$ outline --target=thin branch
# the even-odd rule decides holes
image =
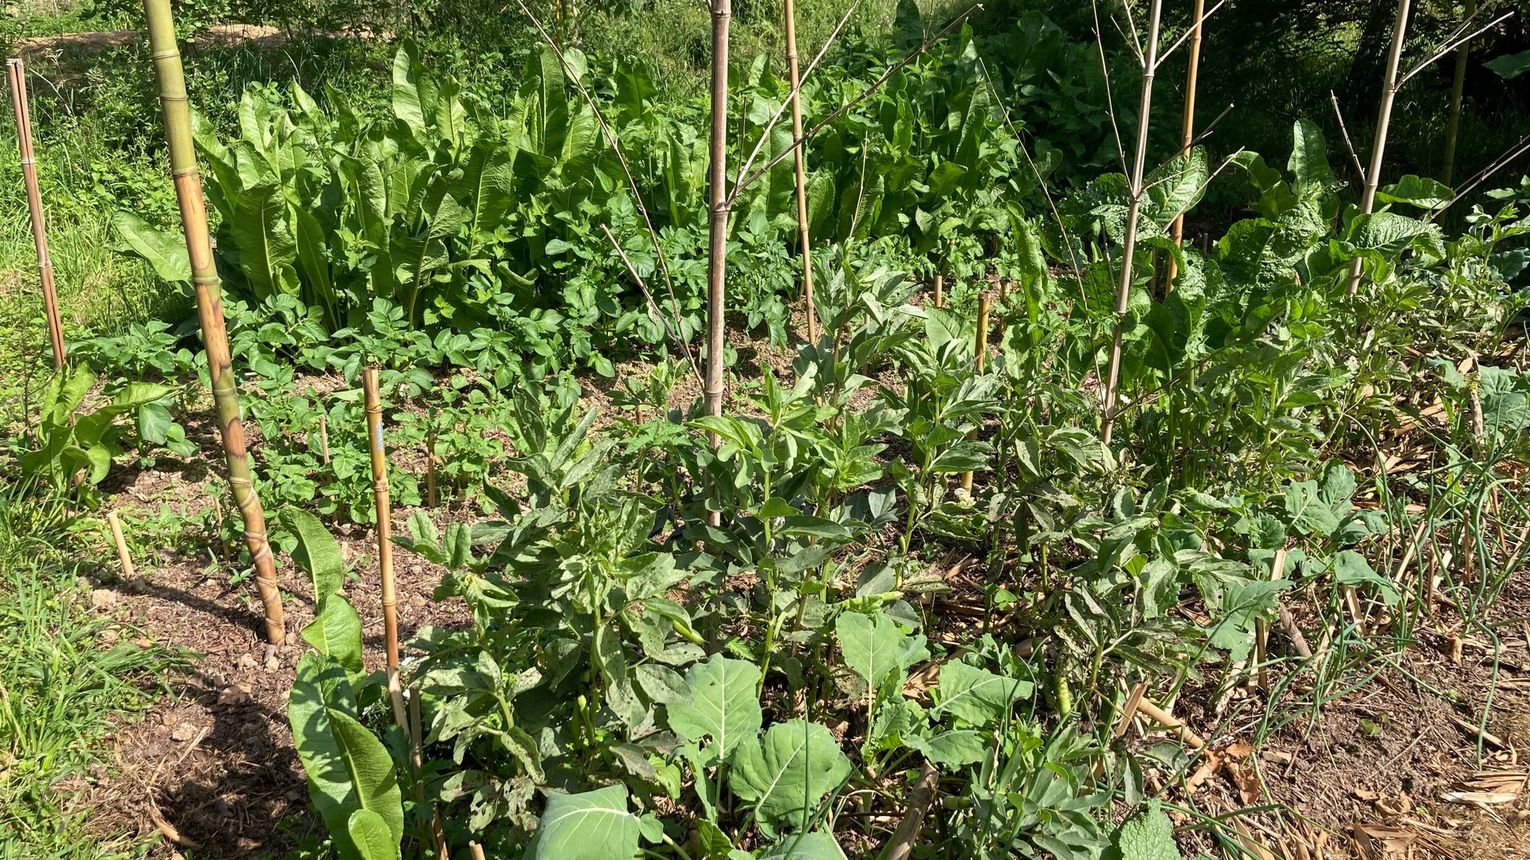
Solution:
[[[567,79],[590,107],[606,141],[615,155],[629,187],[634,205],[644,222],[662,274],[671,304],[671,311],[678,327],[681,314],[674,290],[673,282],[658,232],[643,201],[639,187],[617,136],[605,119],[596,101],[578,79],[560,47],[523,0],[514,0],[558,59]]]
[[[1103,43],[1103,37],[1099,17],[1098,0],[1091,0],[1094,18],[1094,26],[1102,74],[1104,78],[1108,113],[1121,167],[1121,171],[1124,175],[1128,171],[1122,138],[1113,98],[1113,90],[1108,63]]]
[[[1226,4],[1229,0],[1220,0],[1211,9],[1207,11],[1166,50],[1160,53],[1158,60],[1159,65],[1166,61],[1169,55],[1184,44],[1193,34],[1196,27],[1202,26],[1212,15]]]
[[[854,98],[842,105],[804,134],[798,145],[805,144],[825,128],[871,95],[896,74],[927,52],[968,17],[982,8],[982,3],[976,3],[960,14],[933,36],[926,38],[919,47],[890,67],[880,77]],[[754,183],[796,151],[793,147],[773,157],[763,166],[735,185],[725,203],[731,208],[742,191]]]
[[[1132,16],[1131,1],[1127,0],[1122,6],[1126,16],[1132,45],[1139,66],[1145,66],[1146,62],[1138,29]],[[1127,34],[1121,30],[1119,23],[1112,14],[1111,19],[1113,24],[1125,39]]]
[[[1435,62],[1447,55],[1462,44],[1470,41],[1488,30],[1512,17],[1515,13],[1510,11],[1467,35],[1449,38],[1443,45],[1425,59],[1401,76],[1400,83],[1405,83]],[[1466,27],[1465,23],[1457,32]]]
[[[1447,203],[1427,215],[1425,220],[1431,222],[1440,214],[1462,199],[1492,176],[1521,156],[1530,151],[1530,135],[1527,135],[1500,157],[1466,183]]]
[[[1335,91],[1330,91],[1331,100],[1342,139],[1351,158],[1353,165],[1362,184],[1366,182],[1366,171],[1354,147],[1348,132]]]
[[[1230,102],[1190,143],[1191,147],[1198,145],[1208,139],[1213,133],[1215,128],[1222,120],[1226,118],[1235,107],[1235,103]]]
[[[800,98],[800,93],[844,27],[861,4],[862,0],[855,0],[846,11],[833,30],[819,52],[802,73],[797,84],[789,90],[788,97],[779,105],[771,119],[765,124],[754,148],[746,159],[742,161],[735,175],[736,186],[759,155],[774,128],[783,117],[793,98]],[[795,142],[798,147],[802,144],[800,140]]]
[[[681,347],[686,359],[699,383],[704,383],[702,372],[681,332],[672,329],[668,320],[663,317],[646,284],[627,254],[607,225],[602,222],[601,229],[624,264],[628,272],[644,296],[655,318],[659,320],[673,340]]]

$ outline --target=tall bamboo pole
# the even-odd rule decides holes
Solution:
[[[11,97],[16,125],[20,160],[25,186],[37,263],[45,305],[46,317],[55,369],[62,370],[65,364],[66,356],[54,277],[54,271],[48,246],[45,218],[38,179],[33,145],[28,93],[23,60],[11,57],[7,62]]]
[[[1193,0],[1193,24],[1188,47],[1189,51],[1185,101],[1182,125],[1180,154],[1185,155],[1191,150],[1195,134],[1195,118],[1199,70],[1203,37],[1203,19],[1205,15],[1205,0]],[[1171,227],[1171,236],[1176,246],[1182,246],[1184,230],[1185,213],[1181,212],[1175,219]],[[1168,265],[1165,292],[1172,290],[1177,273],[1177,260],[1171,256]]]
[[[399,670],[400,663],[397,615],[397,597],[394,573],[391,533],[391,501],[386,454],[382,433],[379,374],[379,368],[374,364],[363,369],[364,398],[376,518],[386,661],[386,678],[395,719],[401,730],[409,736],[409,723],[403,701]]]
[[[1466,39],[1457,47],[1447,125],[1442,183],[1449,185],[1453,182],[1464,90],[1465,77],[1470,57],[1470,39]],[[1470,21],[1477,12],[1477,0],[1466,0],[1465,9],[1466,20]]]
[[[795,25],[794,0],[784,0],[784,28],[790,87],[790,97],[795,153],[795,175],[797,211],[807,334],[809,343],[816,344],[818,339],[816,312],[814,299],[812,264],[806,182],[805,149],[800,93],[801,82]]]
[[[708,330],[704,396],[706,415],[721,416],[724,396],[726,263],[727,235],[730,207],[727,189],[726,147],[728,124],[728,105],[729,31],[731,16],[731,0],[712,0],[713,34],[711,79],[712,119],[710,146],[710,226],[708,268]],[[720,437],[712,432],[708,437],[714,450],[720,446]],[[712,511],[708,520],[715,525],[720,521],[720,513]]]
[[[1102,441],[1107,445],[1111,444],[1118,395],[1123,332],[1133,275],[1135,244],[1139,227],[1141,202],[1144,191],[1144,180],[1154,78],[1157,67],[1162,5],[1162,0],[1153,0],[1151,8],[1133,169],[1130,181],[1130,196],[1125,231],[1121,272],[1115,311],[1115,321],[1103,410]]]
[[[1399,0],[1385,73],[1369,169],[1365,177],[1365,183],[1361,205],[1361,214],[1370,215],[1373,211],[1384,163],[1385,150],[1395,98],[1400,86],[1399,77],[1400,60],[1406,39],[1407,25],[1411,7],[1411,0]],[[1363,259],[1357,256],[1351,267],[1348,288],[1349,295],[1357,294],[1363,269]]]
[[[169,0],[144,0],[173,178],[188,249],[200,325],[208,361],[209,373],[233,497],[243,517],[245,541],[254,563],[256,585],[264,609],[266,638],[273,645],[285,642],[284,615],[262,507],[254,486],[242,423],[221,302],[221,284],[213,258],[202,188],[192,138],[189,105]]]
[[[988,339],[990,323],[991,295],[985,291],[980,294],[976,323],[975,344],[975,368],[978,375],[986,370],[986,360],[988,349]],[[961,481],[962,489],[970,494],[974,481],[974,474],[971,470],[963,473]]]

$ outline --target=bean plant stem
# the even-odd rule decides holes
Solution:
[[[18,147],[26,193],[38,269],[45,305],[46,317],[55,369],[62,370],[66,361],[66,356],[53,269],[47,238],[45,217],[36,167],[35,153],[33,147],[29,100],[23,61],[17,57],[7,60],[11,95],[17,129]]]
[[[266,639],[272,646],[285,643],[284,614],[262,506],[254,485],[242,422],[221,301],[221,283],[214,261],[200,177],[192,139],[189,103],[169,0],[144,0],[172,173],[186,241],[200,325],[208,361],[208,369],[229,476],[230,490],[243,518],[245,542],[253,562],[257,589],[263,606]]]
[[[1198,77],[1203,37],[1203,26],[1205,14],[1205,0],[1195,0],[1193,10],[1193,25],[1189,40],[1189,51],[1185,101],[1181,133],[1180,155],[1188,154],[1195,140],[1195,117],[1198,83]],[[1181,212],[1175,219],[1171,227],[1171,237],[1176,245],[1182,246],[1183,240],[1185,213]],[[1173,282],[1177,275],[1177,260],[1171,256],[1168,265],[1164,288],[1166,292],[1173,289]]]
[[[1362,215],[1370,215],[1373,211],[1384,163],[1385,151],[1391,118],[1396,96],[1400,86],[1399,69],[1402,53],[1406,39],[1407,27],[1411,6],[1411,0],[1399,0],[1384,78],[1370,164],[1366,174],[1360,210]],[[1364,265],[1363,258],[1357,256],[1352,265],[1349,278],[1348,291],[1351,296],[1357,293]]]
[[[1158,58],[1158,44],[1161,22],[1162,0],[1153,0],[1151,8],[1134,161],[1130,182],[1130,193],[1122,254],[1122,267],[1115,311],[1116,316],[1110,353],[1102,419],[1102,441],[1107,446],[1111,444],[1119,391],[1121,357],[1123,332],[1133,277],[1134,250],[1139,227],[1151,110],[1153,85]]]

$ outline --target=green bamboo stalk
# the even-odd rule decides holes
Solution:
[[[221,302],[221,284],[214,261],[202,188],[193,145],[189,103],[169,0],[144,0],[172,173],[188,250],[200,326],[206,351],[217,420],[223,444],[232,494],[244,521],[244,538],[254,564],[257,590],[264,609],[266,640],[275,646],[285,642],[284,613],[262,507],[253,483]]]
[[[1464,90],[1464,82],[1470,55],[1470,39],[1465,39],[1457,48],[1455,61],[1446,135],[1442,182],[1449,186],[1453,182]],[[1465,11],[1466,20],[1470,21],[1477,13],[1477,0],[1466,0]]]

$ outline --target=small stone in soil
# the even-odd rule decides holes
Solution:
[[[253,655],[247,653],[240,656],[237,662],[239,668],[245,670],[252,670],[256,668],[257,662]]]
[[[194,726],[188,723],[182,723],[175,726],[171,733],[171,738],[176,741],[181,742],[186,742],[190,741],[196,737],[198,733],[198,729]]]
[[[109,589],[93,589],[91,593],[91,605],[93,609],[100,610],[106,610],[115,606],[119,596],[113,591]]]

